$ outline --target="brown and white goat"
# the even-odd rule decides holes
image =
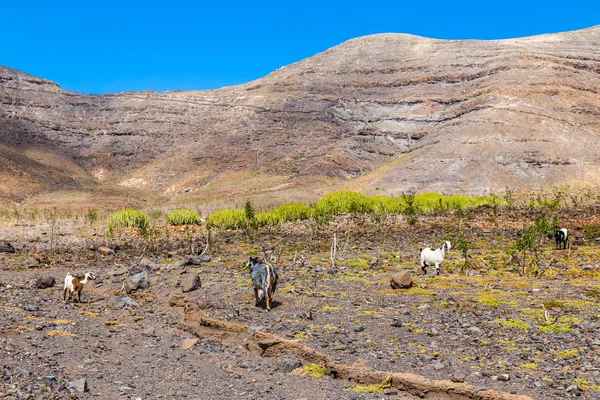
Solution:
[[[81,292],[84,286],[90,281],[96,279],[93,273],[89,272],[85,274],[83,279],[70,273],[65,277],[63,295],[63,301],[65,302],[71,299],[75,300],[74,293],[77,293],[77,299],[80,304],[81,302]]]

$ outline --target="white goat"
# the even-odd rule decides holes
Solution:
[[[429,248],[425,248],[421,250],[421,257],[420,264],[424,274],[426,274],[426,267],[435,265],[435,275],[439,275],[440,269],[440,264],[443,262],[447,252],[451,249],[451,245],[450,241],[445,241],[441,247],[436,249]]]
[[[76,300],[75,297],[75,293],[77,293],[77,299],[80,304],[81,302],[81,292],[84,286],[90,281],[96,279],[93,273],[89,272],[85,274],[84,279],[82,279],[69,273],[65,276],[63,295],[63,301],[65,302],[70,299]]]

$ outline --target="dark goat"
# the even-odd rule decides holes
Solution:
[[[251,257],[247,264],[250,270],[250,273],[255,294],[256,306],[264,299],[266,304],[267,311],[269,311],[273,295],[276,289],[279,276],[275,267],[268,263],[260,261],[257,257]]]
[[[567,249],[568,243],[568,232],[566,228],[560,228],[562,229],[557,229],[555,233],[556,247],[558,249]]]

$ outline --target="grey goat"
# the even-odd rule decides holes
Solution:
[[[275,267],[268,263],[260,261],[258,257],[250,257],[247,266],[249,267],[256,300],[256,307],[264,298],[267,311],[270,310],[271,303],[277,284],[279,278],[278,273]]]

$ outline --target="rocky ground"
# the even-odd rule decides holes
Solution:
[[[590,211],[570,214],[575,245],[569,250],[555,250],[550,242],[544,243],[540,260],[549,267],[540,279],[515,273],[505,249],[514,242],[514,230],[526,217],[513,211],[499,216],[501,223],[488,221],[485,215],[472,215],[465,228],[471,240],[471,264],[460,273],[464,259],[453,249],[439,278],[418,274],[417,250],[457,233],[453,216],[427,217],[409,229],[402,220],[390,217],[384,224],[367,218],[343,218],[322,226],[302,224],[251,232],[214,232],[205,257],[190,257],[192,247],[202,249],[202,230],[167,229],[153,238],[142,238],[126,230],[111,238],[102,235],[100,226],[65,225],[55,238],[43,224],[18,225],[6,222],[1,231],[16,253],[0,253],[0,365],[0,397],[24,399],[87,398],[194,398],[359,399],[468,398],[406,385],[368,386],[368,371],[411,373],[424,376],[432,384],[462,385],[483,398],[510,398],[510,393],[544,399],[573,397],[600,399],[600,251],[589,235],[596,216]],[[245,262],[250,254],[276,257],[280,253],[277,264],[281,277],[271,312],[255,307]],[[83,289],[83,304],[62,303],[62,280],[68,271],[85,272],[92,270],[98,278]],[[136,304],[123,307],[121,287],[131,268],[142,265],[150,269],[150,286],[127,294]],[[405,269],[412,271],[413,287],[392,290],[389,277]],[[36,278],[55,277],[56,285],[42,290],[35,287]],[[275,334],[278,347],[253,340],[262,335]],[[310,376],[318,358],[325,367],[323,376]],[[194,276],[201,279],[201,287],[182,293]],[[333,264],[330,251],[334,232],[339,242]],[[340,371],[358,371],[337,375],[331,365],[338,365]],[[206,321],[221,321],[220,329]],[[576,233],[585,225],[586,235]],[[358,393],[355,389],[382,393]]]

